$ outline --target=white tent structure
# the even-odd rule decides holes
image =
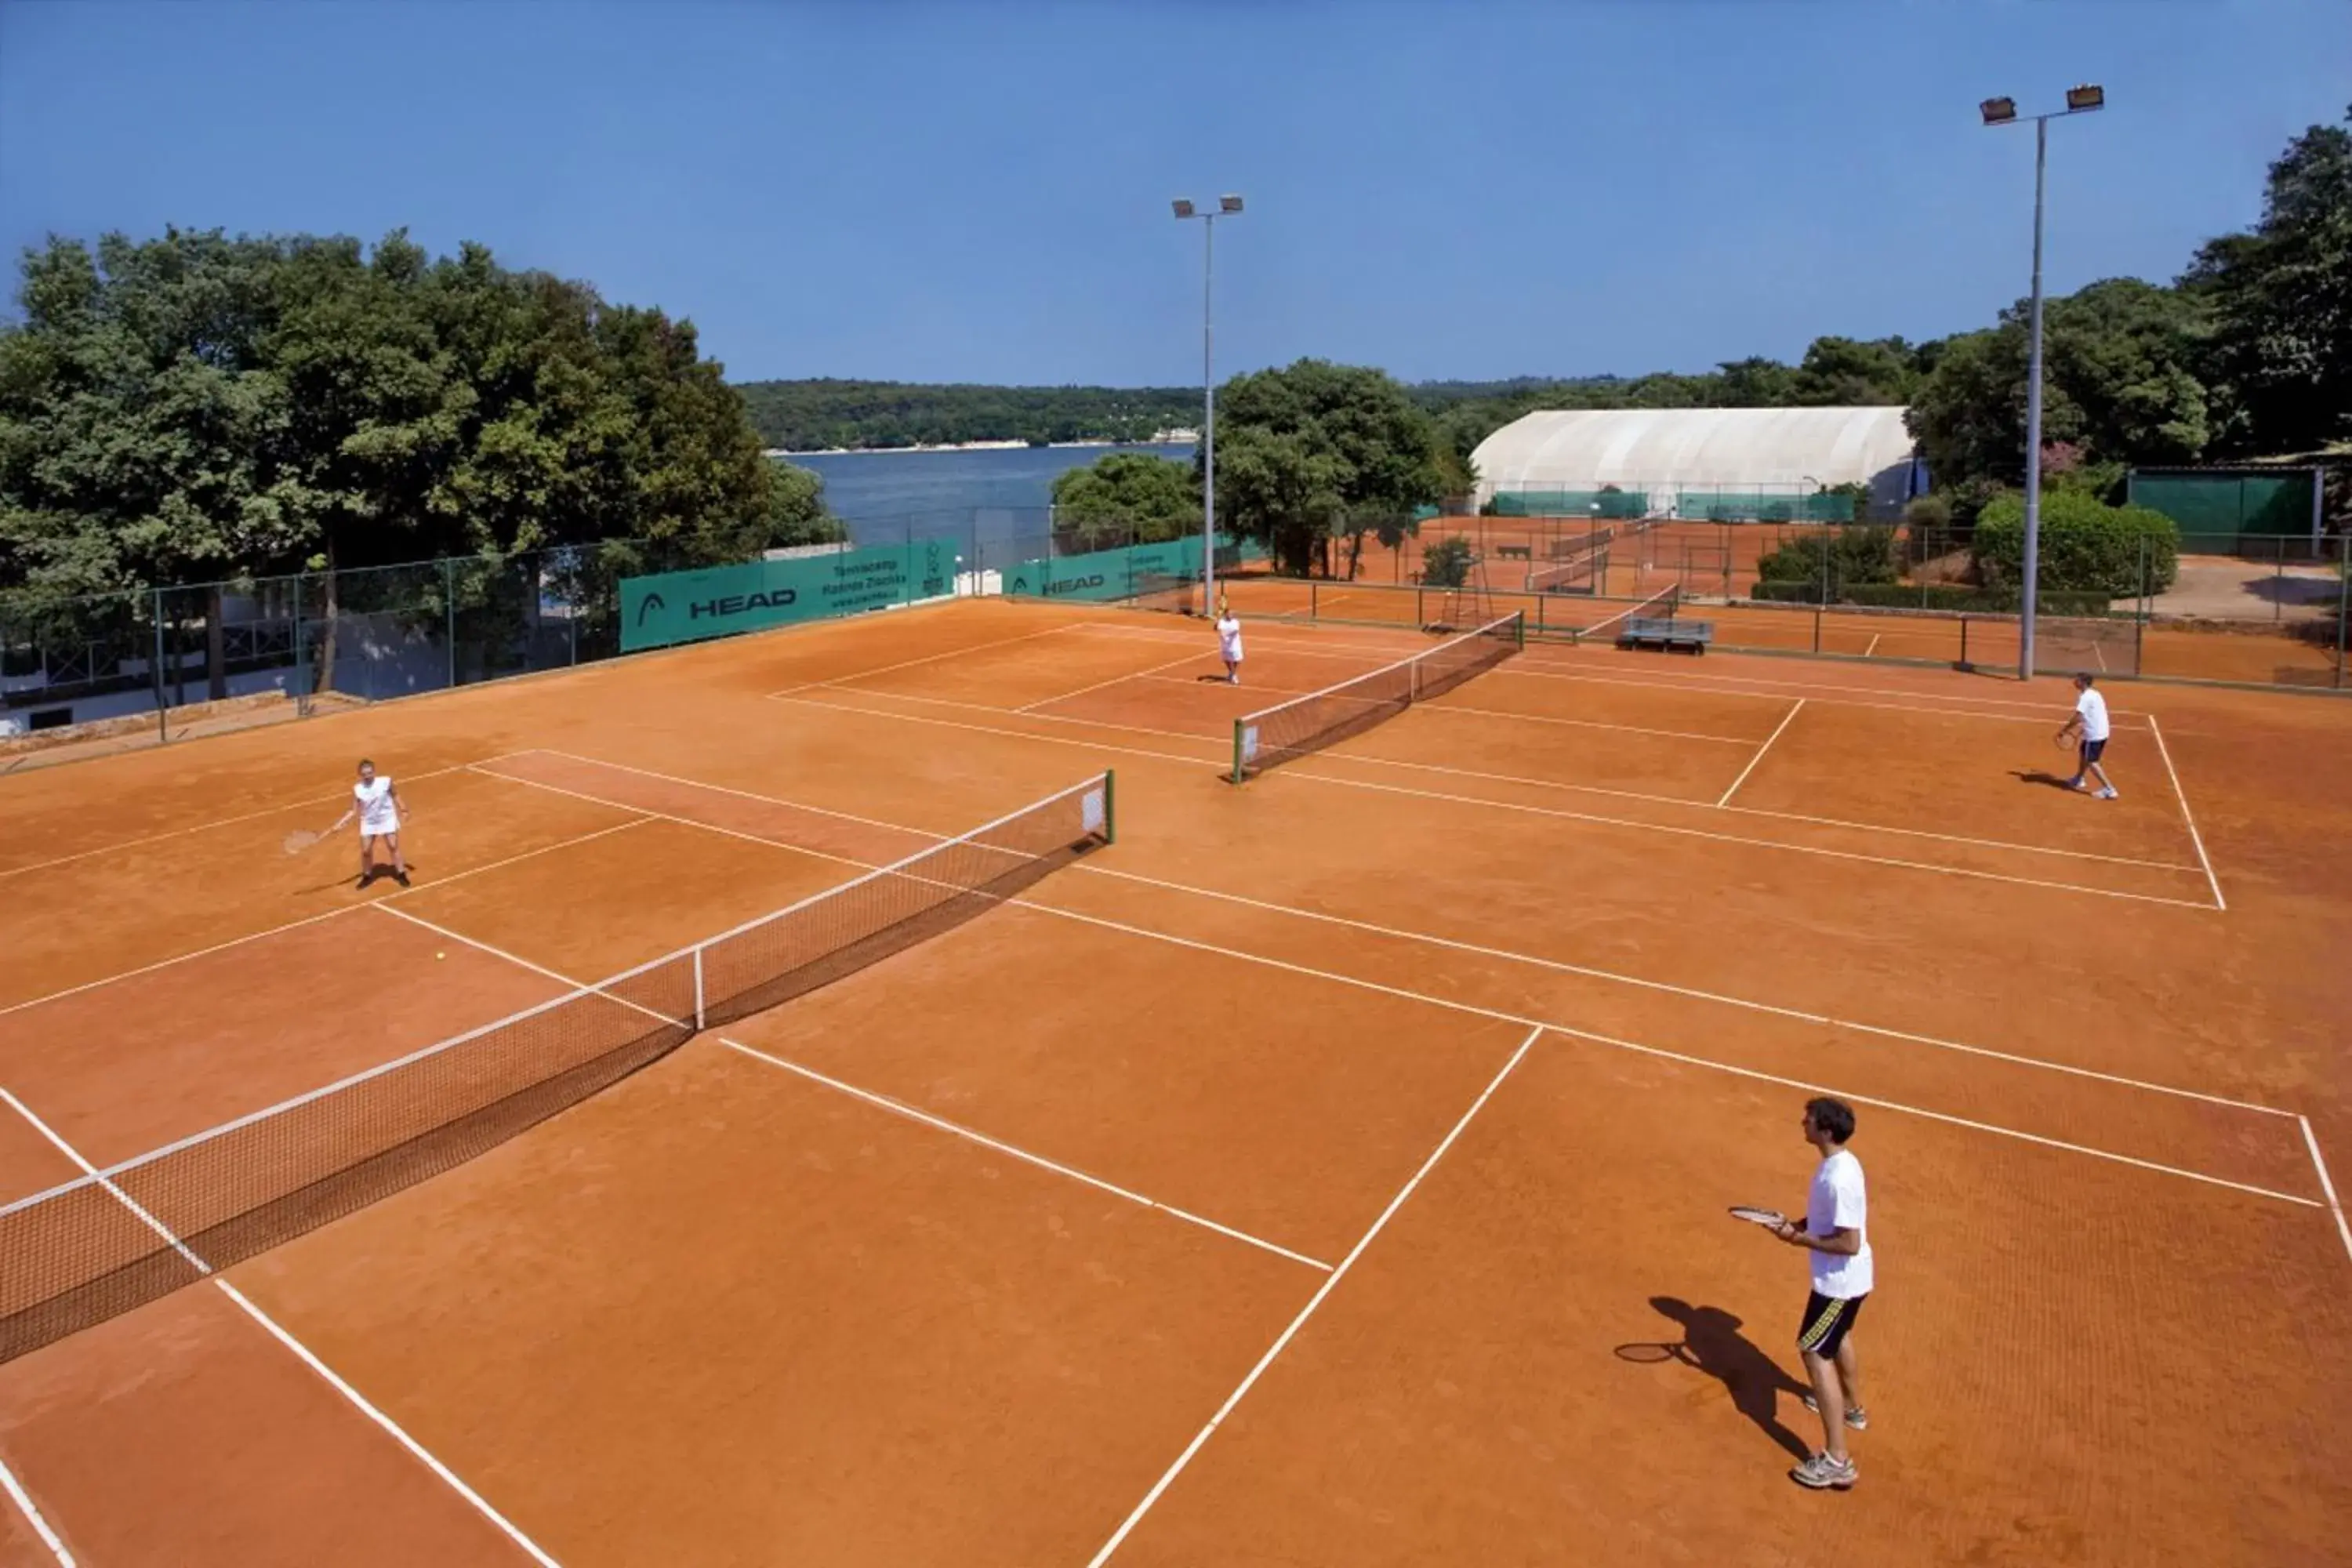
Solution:
[[[1762,494],[1799,501],[1806,495],[1849,483],[1869,487],[1873,512],[1891,511],[1925,487],[1902,406],[1848,406],[1673,410],[1538,411],[1487,436],[1472,455],[1479,477],[1475,499],[1482,506],[1499,493],[1576,496],[1603,488],[1644,494],[1641,516],[1707,516],[1707,497],[1737,498],[1745,506]]]

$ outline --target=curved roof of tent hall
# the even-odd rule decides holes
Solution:
[[[1474,451],[1482,500],[1496,491],[1548,487],[1655,484],[1823,488],[1853,483],[1876,486],[1890,470],[1908,470],[1916,446],[1900,406],[1537,411],[1496,430]]]

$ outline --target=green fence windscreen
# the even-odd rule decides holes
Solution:
[[[622,649],[629,651],[880,609],[953,594],[956,568],[955,542],[948,540],[918,540],[910,544],[854,549],[810,556],[625,578],[621,585]]]
[[[2131,473],[2127,482],[2127,500],[2174,519],[2184,535],[2308,536],[2313,531],[2313,485],[2316,475],[2308,469],[2270,473]]]

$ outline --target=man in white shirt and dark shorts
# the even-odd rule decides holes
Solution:
[[[2094,678],[2086,672],[2074,676],[2077,697],[2074,714],[2058,734],[2061,742],[2079,733],[2078,769],[2067,784],[2077,792],[2085,788],[2085,772],[2095,775],[2101,786],[2094,798],[2110,800],[2119,795],[2103,769],[2102,757],[2112,729],[2103,695],[2095,689]]]
[[[1823,1097],[1806,1102],[1802,1135],[1822,1155],[1811,1183],[1804,1222],[1785,1221],[1773,1232],[1785,1241],[1810,1248],[1812,1284],[1797,1342],[1813,1391],[1804,1401],[1823,1420],[1824,1447],[1790,1471],[1791,1479],[1811,1489],[1849,1489],[1858,1478],[1858,1468],[1846,1448],[1844,1429],[1865,1430],[1869,1420],[1862,1403],[1853,1325],[1874,1284],[1874,1262],[1866,1230],[1866,1191],[1861,1162],[1844,1147],[1856,1125],[1853,1110],[1840,1100]]]
[[[328,832],[337,831],[355,816],[359,818],[361,837],[359,886],[364,889],[376,874],[373,851],[376,840],[382,839],[390,857],[394,879],[404,888],[410,885],[399,838],[404,812],[391,777],[378,773],[372,761],[363,759],[358,763],[357,779],[352,791],[353,804]]]

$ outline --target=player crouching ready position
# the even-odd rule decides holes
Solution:
[[[361,833],[359,888],[365,888],[377,874],[373,847],[380,838],[390,858],[392,877],[404,888],[410,885],[399,837],[404,813],[391,777],[377,773],[372,761],[363,759],[358,765],[352,805],[328,831],[331,835],[357,816]]]

